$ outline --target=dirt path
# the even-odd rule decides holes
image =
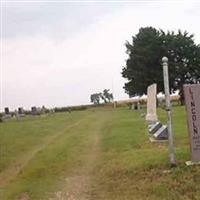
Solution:
[[[63,188],[59,191],[54,193],[53,197],[49,198],[49,200],[86,200],[91,199],[91,192],[93,185],[93,174],[95,166],[95,164],[99,156],[100,152],[100,130],[101,132],[100,126],[104,123],[105,119],[100,121],[103,121],[96,126],[99,126],[98,129],[93,131],[91,135],[91,141],[92,147],[88,149],[88,152],[83,164],[81,168],[76,169],[75,168],[73,173],[65,179],[66,182]]]
[[[55,139],[59,137],[63,134],[65,133],[65,131],[69,129],[79,125],[84,119],[82,119],[77,122],[65,127],[63,130],[52,136],[51,136],[43,143],[26,153],[19,159],[10,166],[5,170],[0,173],[0,187],[2,187],[6,185],[17,176],[20,172],[33,158],[36,154],[42,150],[47,146],[51,144]]]

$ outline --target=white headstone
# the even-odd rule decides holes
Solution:
[[[15,110],[15,115],[18,122],[20,118],[20,116],[17,110]]]
[[[150,85],[147,89],[147,108],[146,121],[150,123],[154,123],[157,122],[158,119],[156,109],[156,102],[157,88],[157,84],[154,84]]]

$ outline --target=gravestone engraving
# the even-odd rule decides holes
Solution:
[[[146,121],[149,123],[155,123],[158,119],[156,111],[156,100],[157,88],[157,84],[154,84],[150,85],[147,89],[147,108]]]
[[[187,115],[188,128],[190,143],[191,157],[191,161],[196,162],[200,161],[200,96],[199,98],[200,92],[200,84],[194,84],[190,85],[185,85],[183,86]]]

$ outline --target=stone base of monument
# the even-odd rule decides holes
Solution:
[[[149,138],[151,142],[162,141],[168,141],[168,132],[167,127],[166,125],[162,125],[159,121],[157,122],[152,124],[148,126]]]
[[[153,134],[157,132],[155,131],[158,131],[162,126],[163,125],[159,122],[157,122],[148,126],[148,130],[149,134]]]
[[[168,130],[166,125],[162,125],[153,135],[153,139],[154,138],[157,140],[168,140]]]
[[[184,163],[188,166],[196,165],[200,165],[200,161],[187,161]]]

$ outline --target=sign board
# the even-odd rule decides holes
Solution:
[[[193,84],[189,85],[185,85],[183,86],[187,115],[188,127],[190,143],[191,155],[191,160],[195,162],[196,161],[200,161],[200,84]]]

